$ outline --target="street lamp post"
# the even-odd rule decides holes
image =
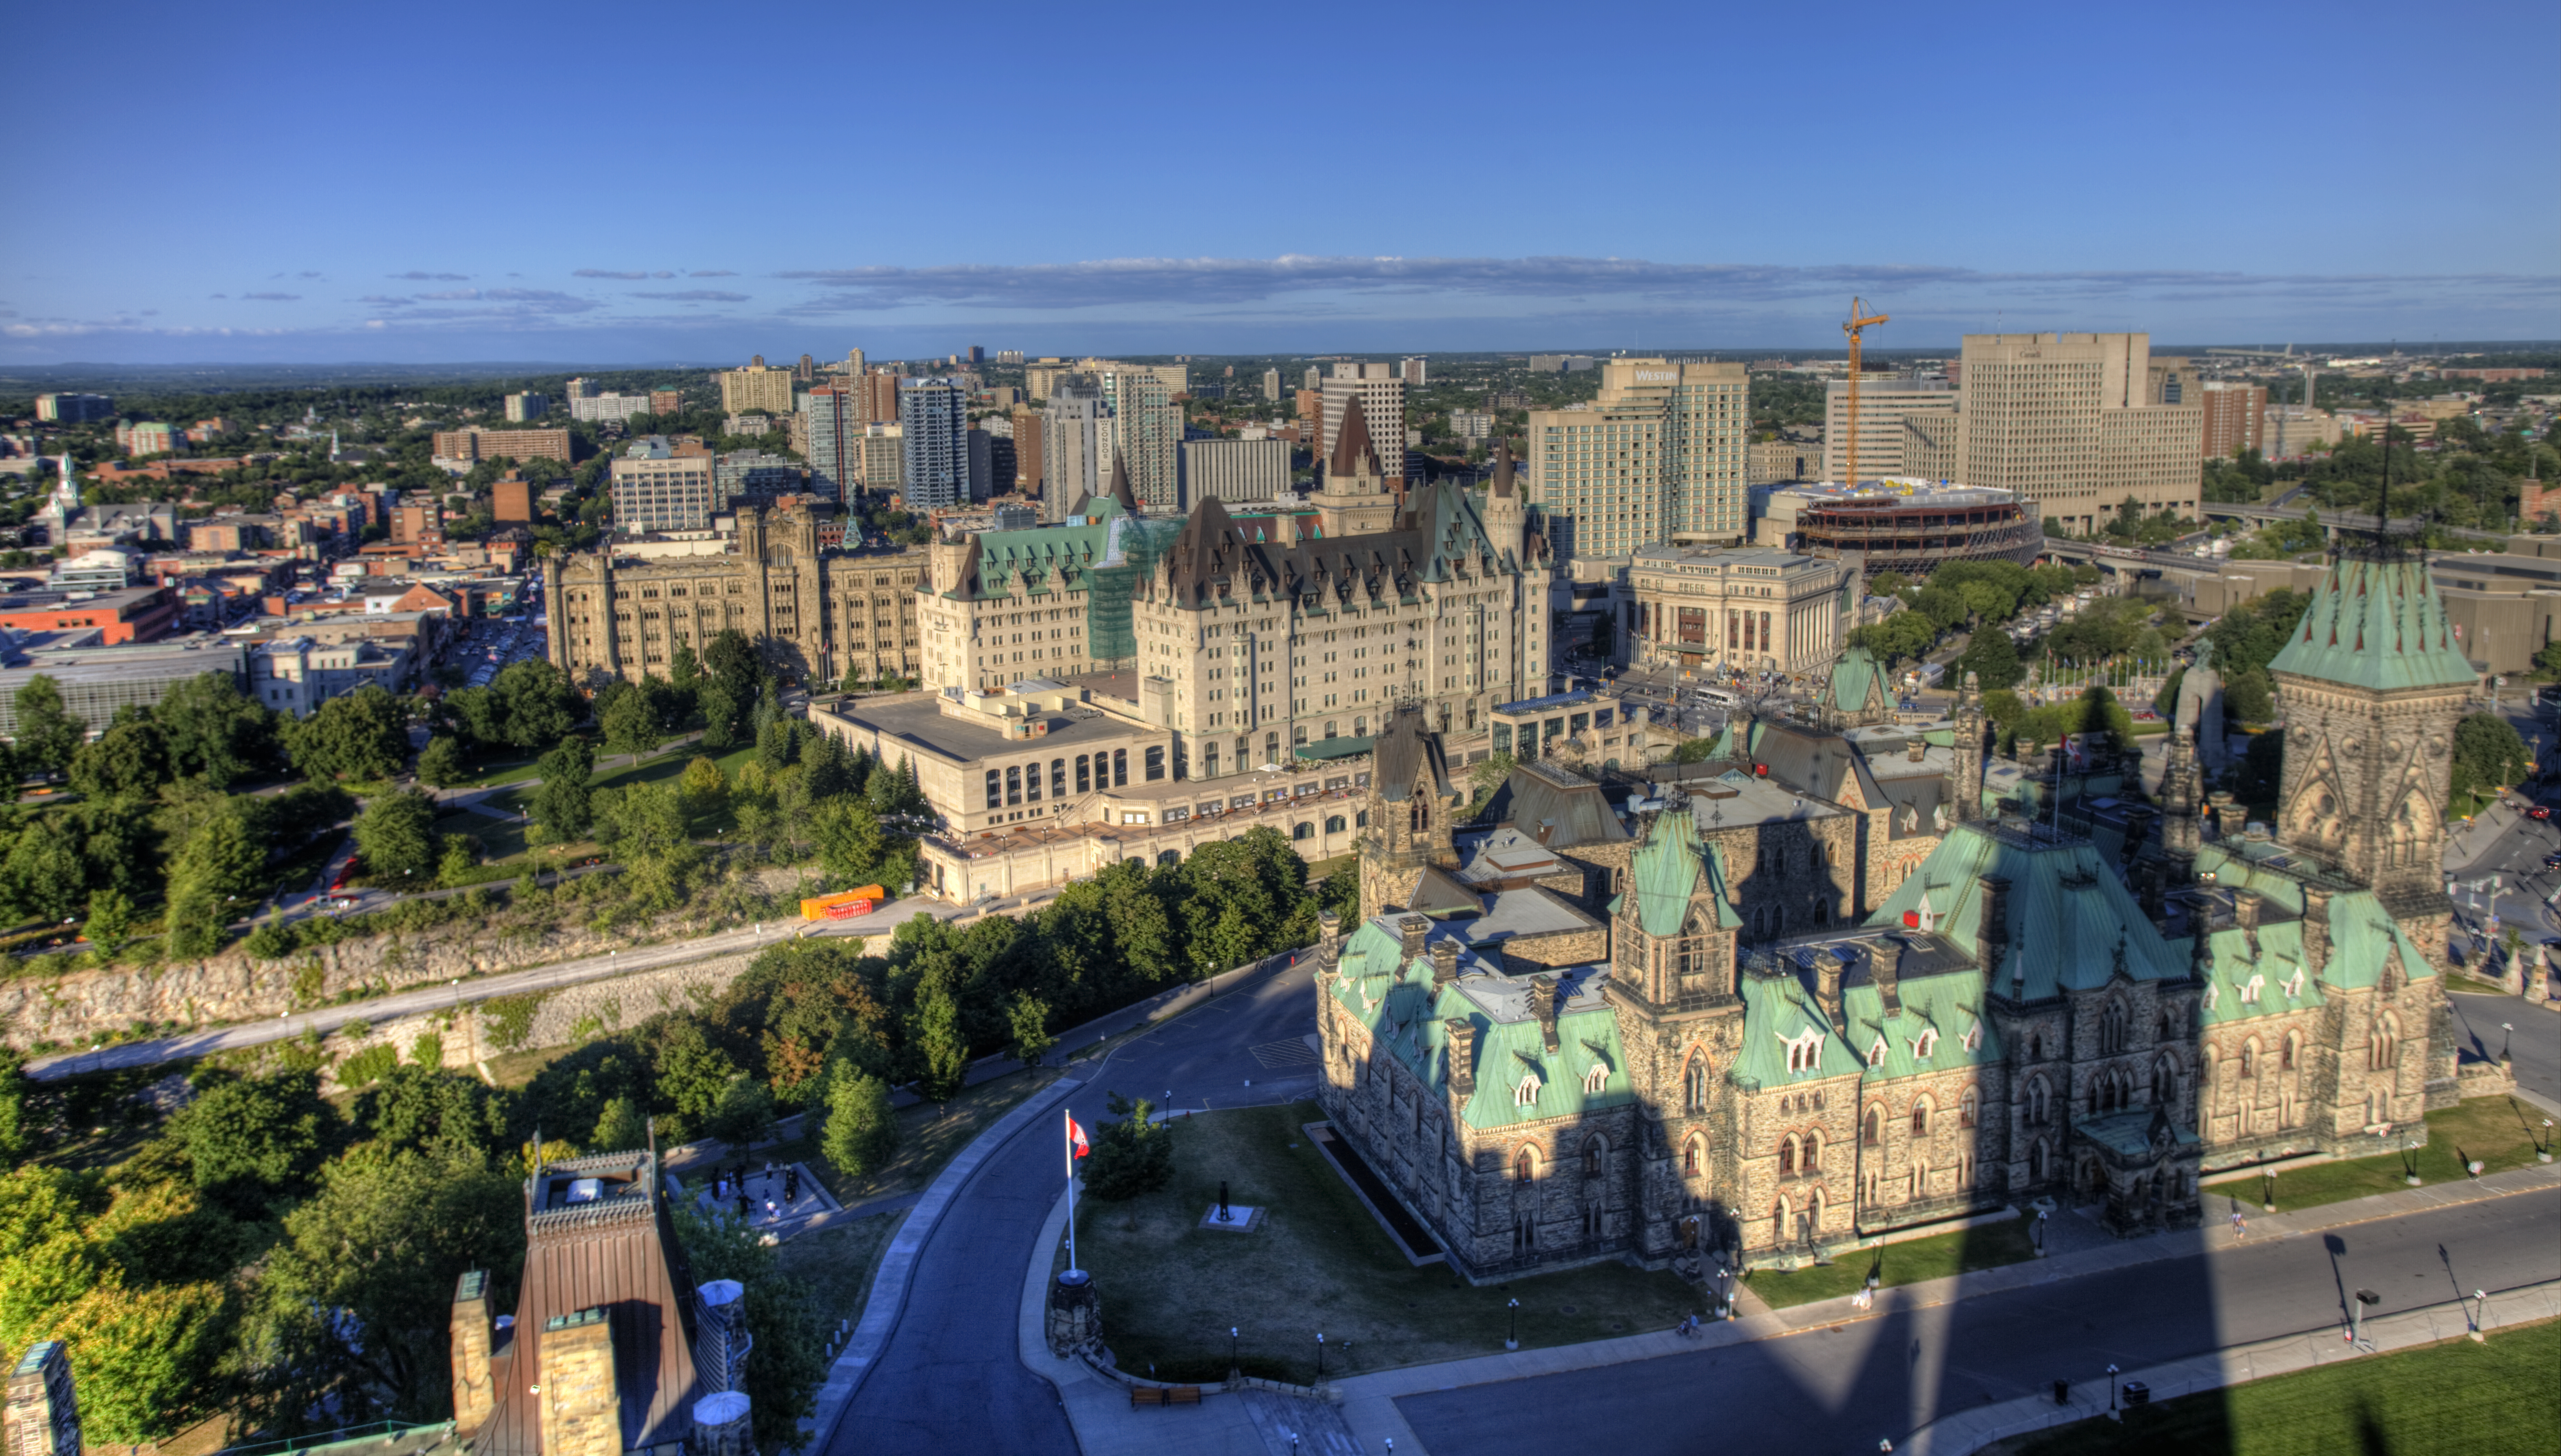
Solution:
[[[1231,1380],[1237,1379],[1241,1374],[1241,1366],[1238,1353],[1238,1345],[1240,1334],[1238,1327],[1231,1327]]]
[[[2118,1413],[2118,1394],[2116,1377],[2120,1372],[2120,1368],[2112,1362],[2107,1368],[2107,1375],[2109,1378],[2110,1408],[2111,1417],[2115,1418]]]
[[[1324,1360],[1325,1344],[1324,1337],[1320,1331],[1316,1336],[1316,1382],[1321,1385],[1324,1375]]]
[[[1509,1334],[1505,1342],[1506,1351],[1517,1351],[1519,1347],[1518,1336],[1518,1318],[1519,1300],[1515,1297],[1508,1300],[1508,1308],[1510,1312],[1510,1321]]]
[[[2502,1040],[2502,1050],[2500,1059],[2503,1063],[2509,1061],[2513,1028],[2513,1024],[2504,1022],[2499,1025],[2503,1033]]]

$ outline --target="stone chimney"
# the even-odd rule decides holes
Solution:
[[[1455,1017],[1445,1021],[1449,1060],[1448,1081],[1452,1094],[1462,1098],[1471,1096],[1474,1089],[1474,1054],[1475,1029],[1471,1020],[1464,1017]]]
[[[455,1428],[458,1435],[475,1431],[493,1409],[495,1393],[491,1369],[492,1319],[486,1296],[487,1272],[471,1269],[459,1277],[450,1313],[450,1358]]]
[[[1401,962],[1406,963],[1425,953],[1426,940],[1432,923],[1428,917],[1418,914],[1408,914],[1399,919],[1398,926],[1401,936]]]
[[[81,1456],[83,1441],[74,1379],[65,1347],[60,1341],[36,1341],[10,1371],[6,1381],[5,1442],[9,1456]]]
[[[1983,876],[1978,879],[1978,919],[1976,929],[1978,963],[1988,973],[1995,971],[2007,953],[2010,941],[2009,899],[2010,880],[2000,876]]]
[[[1430,950],[1434,968],[1434,985],[1436,993],[1455,980],[1457,976],[1457,944],[1453,938],[1446,938],[1431,945]]]
[[[1530,1006],[1533,1015],[1540,1025],[1544,1047],[1547,1052],[1554,1052],[1559,1050],[1560,1040],[1558,1027],[1557,984],[1553,978],[1545,976],[1532,977],[1530,992]]]
[[[2261,920],[2262,896],[2256,891],[2243,889],[2235,890],[2233,894],[2235,922],[2243,931],[2253,958],[2257,958],[2259,951],[2258,932]]]
[[[2305,963],[2310,978],[2320,979],[2330,953],[2330,890],[2306,885],[2305,889],[2305,908],[2301,928]]]
[[[1814,954],[1813,963],[1816,979],[1815,994],[1817,1005],[1836,1029],[1842,1022],[1842,984],[1846,961],[1837,949],[1828,947]]]
[[[1915,764],[1924,762],[1927,744],[1924,737],[1915,737],[1907,741],[1907,751],[1908,761]]]
[[[593,1307],[572,1314],[551,1317],[539,1333],[541,1448],[545,1456],[623,1456],[619,1401],[610,1327],[603,1308]]]

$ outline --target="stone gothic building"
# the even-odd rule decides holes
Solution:
[[[2196,1221],[2199,1174],[2303,1152],[2370,1153],[2377,1128],[2424,1137],[2423,1114],[2501,1079],[2496,1066],[2458,1067],[2440,974],[2448,905],[2436,881],[2452,731],[2475,685],[2423,566],[2341,561],[2274,668],[2291,722],[2278,837],[2203,839],[2190,745],[2178,744],[2159,843],[2121,866],[2087,838],[1985,812],[1978,714],[1963,713],[1956,780],[1971,790],[1927,857],[1860,920],[1760,938],[1742,913],[1764,869],[1738,865],[1692,798],[1639,814],[1631,842],[1597,861],[1606,900],[1582,961],[1522,956],[1503,927],[1537,923],[1548,881],[1472,894],[1449,825],[1458,801],[1437,746],[1420,725],[1382,743],[1362,854],[1363,923],[1327,926],[1315,975],[1326,1112],[1471,1280],[1608,1257],[1659,1263],[1699,1246],[1737,1248],[1748,1263],[1785,1264],[1870,1236],[2044,1195],[2090,1206],[2124,1233]]]

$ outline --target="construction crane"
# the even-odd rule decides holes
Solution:
[[[1857,426],[1860,378],[1862,366],[1862,334],[1865,327],[1889,322],[1888,316],[1881,313],[1868,316],[1863,300],[1854,296],[1850,319],[1842,325],[1848,340],[1848,382],[1845,429],[1847,437],[1845,482],[1854,492],[1859,480],[1857,459],[1858,443]]]

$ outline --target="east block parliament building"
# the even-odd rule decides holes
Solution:
[[[1512,775],[1510,824],[1459,867],[1451,819],[1464,801],[1422,716],[1401,715],[1380,741],[1361,868],[1365,921],[1325,927],[1316,976],[1325,1110],[1469,1279],[1605,1258],[1689,1265],[1697,1249],[1738,1249],[1748,1265],[1787,1265],[1864,1236],[2043,1196],[2089,1205],[2123,1234],[2197,1220],[2199,1174],[2300,1152],[2373,1153],[2379,1128],[2425,1137],[2424,1115],[2496,1066],[2458,1063],[2440,966],[2450,910],[2439,876],[2452,733],[2476,684],[2423,564],[2342,559],[2273,667],[2289,723],[2278,823],[2207,840],[2190,727],[2177,728],[2153,835],[2085,837],[1985,790],[1984,721],[1967,692],[1939,793],[1950,810],[1927,858],[1858,899],[1807,835],[1740,841],[1721,829],[1720,785],[1621,821],[1588,783],[1545,763]],[[1838,903],[1782,920],[1759,906],[1807,889]],[[1738,761],[1734,791],[1755,783],[1756,765]]]

